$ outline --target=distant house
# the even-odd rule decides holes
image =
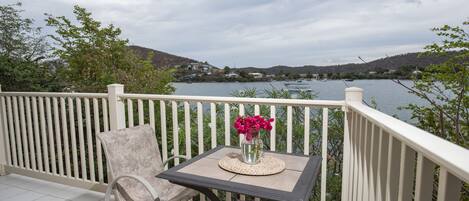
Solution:
[[[267,78],[274,78],[275,76],[275,74],[268,74],[264,76]]]
[[[187,67],[188,70],[204,72],[208,72],[213,68],[215,67],[207,63],[195,62],[192,63],[188,64]]]
[[[241,76],[239,74],[231,72],[232,73],[225,74],[225,77],[228,78],[238,78]]]
[[[309,75],[305,73],[303,73],[298,75],[302,78],[305,78]]]
[[[369,71],[368,74],[373,75],[377,74],[377,72],[375,71]]]
[[[262,73],[254,72],[252,73],[248,73],[248,74],[256,79],[258,79],[263,78],[263,74]]]

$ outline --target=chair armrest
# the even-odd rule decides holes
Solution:
[[[185,160],[189,159],[185,156],[183,155],[175,155],[177,156],[173,156],[164,161],[162,164],[163,167],[167,165],[166,164],[170,161],[175,159],[178,158],[187,159]]]
[[[135,175],[122,175],[120,176],[119,176],[110,183],[107,188],[104,201],[110,201],[110,196],[112,192],[112,191],[117,183],[117,181],[123,178],[128,178],[133,179],[141,183],[151,195],[154,201],[160,201],[158,194],[156,191],[147,180],[142,177]]]

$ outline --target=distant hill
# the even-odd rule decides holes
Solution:
[[[268,68],[260,68],[252,67],[238,68],[237,70],[241,71],[252,72],[260,72],[268,74],[291,73],[295,74],[310,73],[353,73],[374,71],[391,70],[396,70],[404,66],[411,66],[421,68],[423,68],[431,64],[436,64],[444,62],[448,57],[426,56],[419,56],[419,53],[408,53],[406,54],[392,56],[375,60],[370,62],[357,64],[355,63],[337,65],[321,66],[308,65],[292,67],[293,66],[275,66]]]
[[[183,65],[191,63],[198,62],[198,61],[189,58],[178,56],[164,52],[152,49],[139,46],[135,46],[133,45],[128,47],[136,52],[136,53],[144,58],[146,58],[149,52],[153,52],[154,56],[152,60],[152,63],[157,67],[173,67],[179,65]]]
[[[366,63],[356,63],[322,66],[311,65],[297,66],[286,66],[282,65],[266,68],[250,67],[236,68],[236,71],[255,72],[261,72],[267,74],[275,74],[286,73],[297,74],[316,73],[320,74],[327,73],[356,73],[374,71],[398,70],[399,68],[407,66],[423,68],[431,64],[436,64],[444,62],[449,57],[425,56],[419,56],[420,53],[409,53],[405,54],[397,55],[374,60]],[[139,55],[143,57],[147,56],[149,52],[153,52],[154,55],[153,60],[153,64],[157,67],[171,67],[185,65],[196,62],[200,62],[193,59],[187,58],[152,49],[139,46],[128,46]]]

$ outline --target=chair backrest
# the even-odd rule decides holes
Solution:
[[[143,125],[130,128],[123,129],[100,133],[98,135],[104,150],[108,165],[108,176],[111,179],[126,174],[132,174],[142,176],[153,176],[163,171],[162,162],[158,145],[153,129],[148,125]]]

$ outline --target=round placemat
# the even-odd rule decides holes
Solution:
[[[276,174],[282,172],[285,168],[285,162],[279,159],[270,156],[266,156],[261,158],[258,164],[252,165],[247,164],[241,161],[241,156],[238,154],[234,154],[232,155],[228,155],[221,159],[218,164],[221,168],[226,170],[232,172],[245,175],[269,175]]]

